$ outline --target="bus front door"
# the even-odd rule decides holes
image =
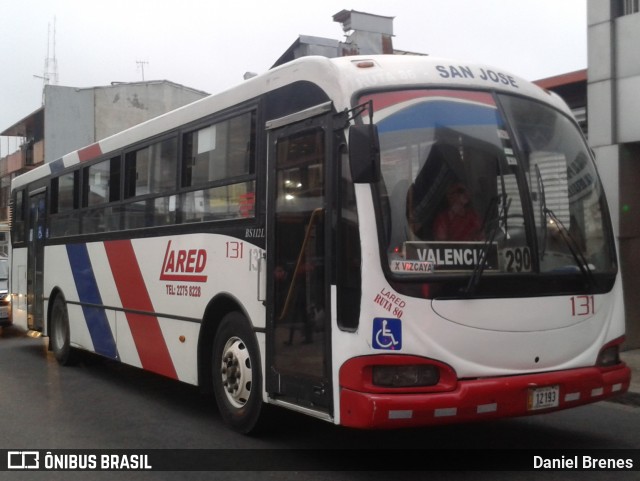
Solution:
[[[44,291],[43,278],[44,256],[44,247],[46,232],[46,191],[40,191],[30,195],[29,202],[28,258],[27,265],[27,320],[28,328],[35,331],[42,331],[44,322]]]
[[[267,232],[267,311],[266,389],[272,399],[331,415],[332,405],[330,351],[330,318],[331,314],[329,261],[331,245],[330,236],[330,181],[330,167],[326,160],[331,150],[331,115],[326,114],[269,130],[269,186]]]

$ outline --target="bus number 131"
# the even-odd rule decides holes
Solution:
[[[572,316],[580,316],[593,315],[595,312],[594,295],[581,295],[579,296],[574,296],[570,298],[571,304]]]

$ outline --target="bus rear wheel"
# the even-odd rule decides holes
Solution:
[[[224,421],[234,430],[245,434],[253,431],[257,428],[262,409],[262,380],[257,341],[248,321],[243,315],[237,312],[231,312],[223,318],[217,330],[213,345],[212,368],[214,393],[219,410]]]
[[[59,364],[65,366],[72,365],[77,362],[77,354],[70,344],[70,332],[68,314],[65,302],[63,296],[57,296],[54,301],[51,312],[50,337],[49,342],[50,348]]]

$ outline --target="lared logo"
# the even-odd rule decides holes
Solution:
[[[207,261],[207,251],[204,249],[171,249],[171,245],[172,241],[168,241],[160,277],[160,280],[165,281],[207,282],[208,275],[203,275]]]

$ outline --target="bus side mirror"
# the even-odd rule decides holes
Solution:
[[[374,183],[380,181],[380,147],[377,126],[373,124],[361,124],[359,125],[352,125],[349,130],[349,155],[351,174],[354,183]]]

